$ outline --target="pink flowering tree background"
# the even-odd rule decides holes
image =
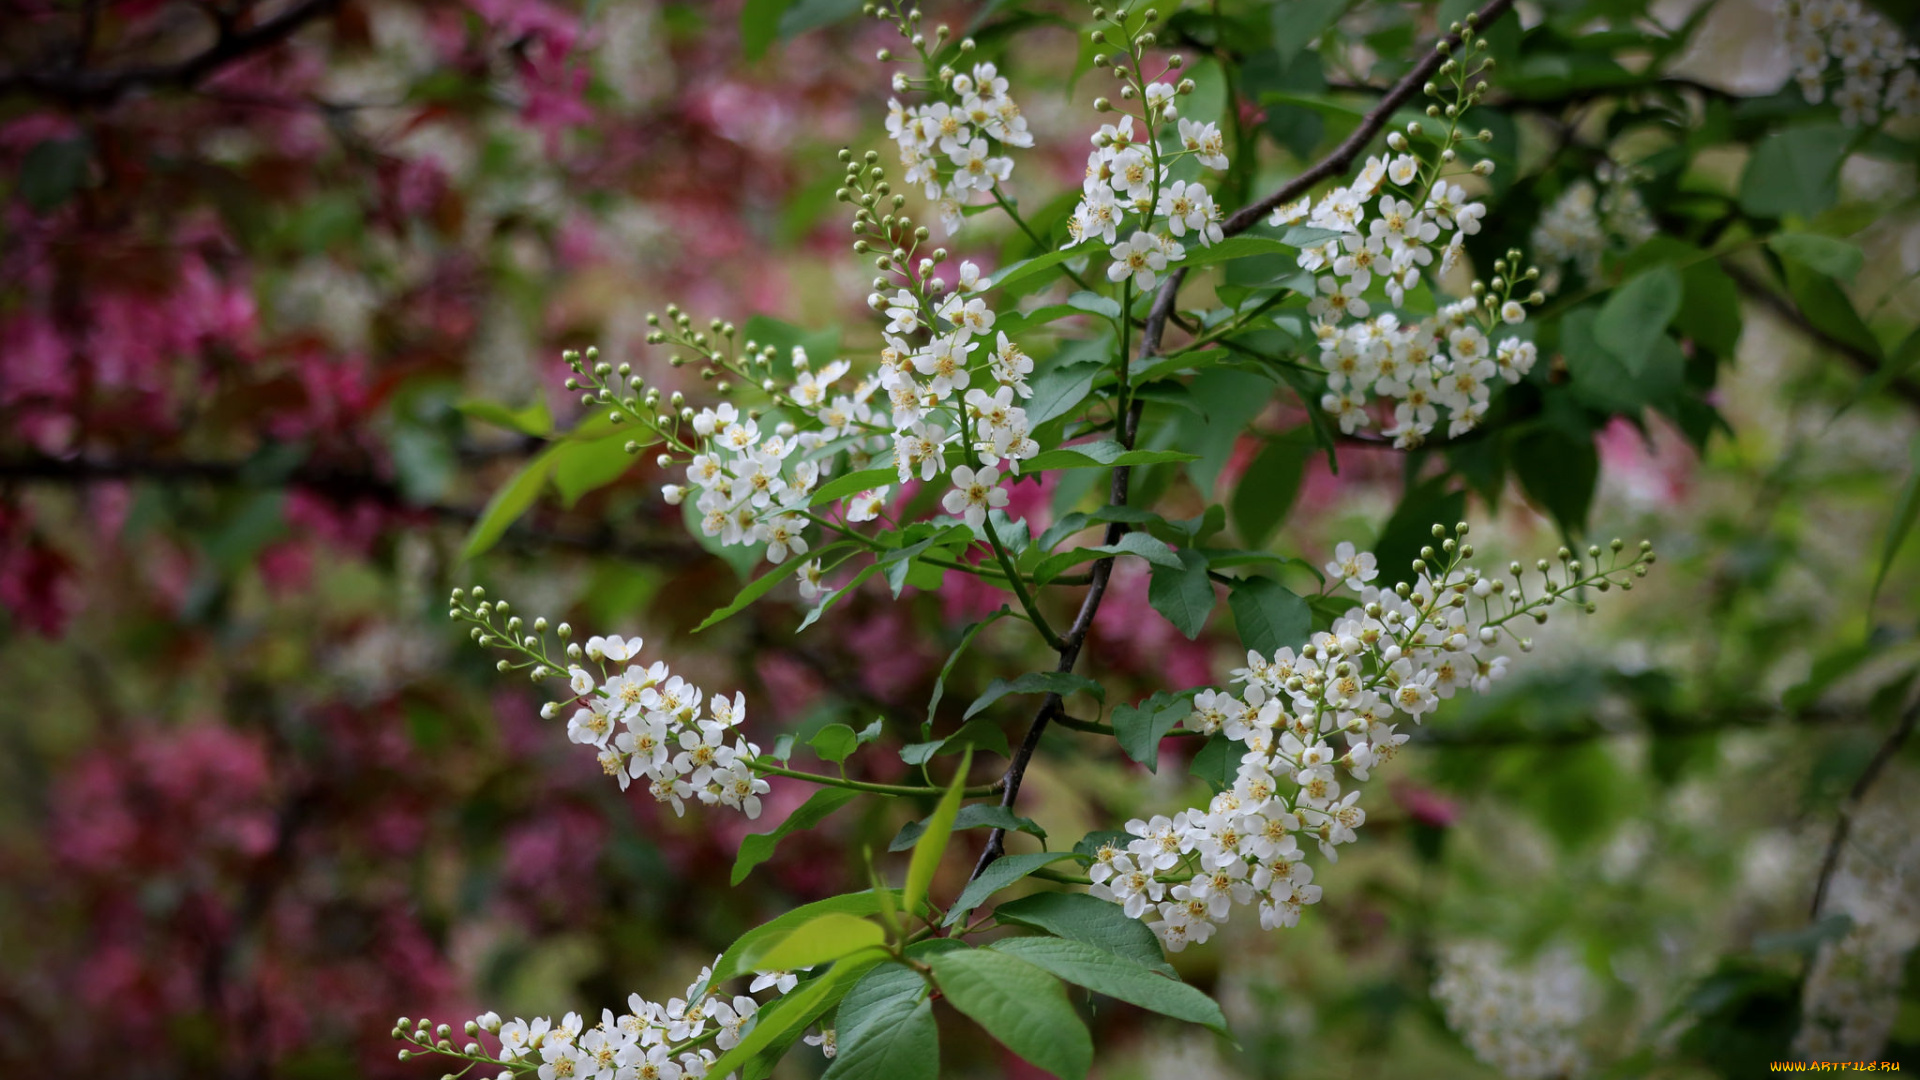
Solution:
[[[1277,930],[1249,910],[1188,942],[1161,925],[1154,962],[1214,1005],[1201,1021],[1071,984],[1096,1076],[1745,1076],[1771,1060],[1907,1060],[1920,1048],[1914,698],[1920,241],[1913,205],[1920,102],[1910,12],[1859,3],[1498,4],[1458,55],[1495,58],[1483,96],[1390,98],[1470,6],[1151,2],[1152,41],[1075,2],[928,4],[927,46],[996,65],[1031,137],[981,144],[1013,164],[941,216],[888,132],[891,75],[913,51],[894,24],[824,0],[183,3],[8,3],[0,48],[0,730],[0,1061],[20,1070],[168,1077],[435,1076],[462,1068],[394,1018],[467,1019],[614,1015],[630,995],[666,1003],[744,934],[799,906],[907,881],[915,835],[955,790],[1030,824],[953,830],[920,892],[949,906],[1000,855],[1081,852],[984,899],[1115,893],[1096,852],[1122,829],[1235,789],[1198,693],[1239,695],[1256,596],[1285,591],[1325,634],[1359,602],[1338,568],[1365,550],[1391,575],[1432,545],[1473,543],[1490,575],[1625,540],[1660,551],[1653,573],[1530,630],[1530,652],[1422,716],[1367,788],[1365,826]],[[1160,546],[1078,559],[1016,596],[990,542],[963,539],[860,580],[703,533],[690,451],[622,445],[668,403],[644,400],[616,438],[592,389],[636,375],[699,409],[721,404],[687,343],[713,319],[778,356],[779,394],[848,357],[838,394],[879,369],[896,281],[873,308],[876,239],[850,231],[871,153],[943,251],[928,302],[1032,268],[1019,295],[985,294],[1001,325],[1036,331],[1034,388],[1088,339],[1141,347],[1153,297],[1185,259],[1195,282],[1161,318],[1149,359],[1207,342],[1209,310],[1249,310],[1268,289],[1288,316],[1223,349],[1275,372],[1183,371],[1102,412],[1101,389],[1030,453],[1003,439],[990,517],[1032,543]],[[569,739],[564,639],[549,637],[557,682],[500,673],[440,601],[479,582],[523,617],[636,640],[693,685],[742,696],[753,755],[829,784],[764,773],[750,812],[657,800]],[[1213,120],[1223,163],[1187,177],[1206,198],[1172,258],[1132,276],[1127,233],[1079,238],[1098,99],[1146,115],[1094,55],[1125,45],[1183,115]],[[1431,101],[1471,107],[1457,151],[1462,202],[1399,298],[1361,282],[1324,214],[1408,152],[1442,171],[1437,142],[1403,146]],[[1421,432],[1418,380],[1368,393],[1312,327],[1477,302],[1500,275],[1486,347],[1527,350]],[[942,1076],[1068,1076],[1073,1064],[1020,1048],[941,989],[930,997]],[[934,473],[889,482],[881,524],[966,521],[961,447]],[[1006,475],[1012,464],[1105,439],[1169,457]],[[1097,681],[1100,701],[1054,681],[1046,735],[1016,680],[1053,670],[1083,610],[1067,671]],[[775,1076],[821,1076],[829,1014],[792,1034]],[[898,789],[791,817],[835,779]],[[1122,471],[1153,526],[1098,514]],[[850,499],[806,532],[816,555],[858,520]],[[1181,550],[1217,553],[1176,603]],[[963,174],[965,147],[935,159],[935,189]]]

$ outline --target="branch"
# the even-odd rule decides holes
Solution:
[[[469,526],[481,516],[482,509],[441,503],[413,502],[391,481],[366,471],[326,465],[303,465],[283,475],[253,476],[245,463],[195,460],[73,459],[34,457],[0,460],[0,481],[37,482],[71,486],[120,481],[149,481],[163,484],[226,487],[297,488],[341,505],[370,502],[397,512],[417,514]],[[620,539],[604,528],[591,533],[563,533],[516,524],[505,538],[528,545],[683,564],[706,557],[703,549],[692,543]]]
[[[1790,299],[1782,296],[1741,267],[1727,263],[1723,267],[1743,295],[1767,308],[1821,346],[1841,356],[1869,378],[1881,373],[1885,364],[1881,359],[1853,344],[1837,339],[1811,322]],[[1885,388],[1911,406],[1920,409],[1920,389],[1901,379],[1890,379]]]
[[[1810,910],[1810,919],[1818,920],[1851,828],[1852,818],[1868,791],[1920,722],[1920,700],[1916,700],[1908,709],[1883,743],[1853,786],[1841,808],[1821,866]]]
[[[1319,182],[1344,173],[1388,122],[1397,108],[1420,91],[1447,59],[1437,46],[1384,95],[1357,128],[1328,155],[1269,196],[1238,211],[1221,226],[1224,236],[1245,232],[1279,205],[1290,202]],[[1109,583],[1115,559],[1109,555],[1093,563],[1090,584],[1073,625],[1063,637],[1056,672],[1067,673],[1075,666]],[[1062,698],[1050,693],[1044,700],[1002,779],[1002,807],[1013,808],[1027,767],[1049,722],[1061,713]],[[1167,322],[1173,316],[1185,269],[1170,274],[1157,294],[1142,331],[1139,354],[1142,359],[1158,355]],[[970,878],[977,879],[1004,851],[1005,830],[996,828],[992,832]],[[1128,465],[1113,468],[1109,506],[1120,507],[1127,503],[1131,470]],[[1143,405],[1137,398],[1128,409],[1117,436],[1123,447],[1133,448]],[[1490,0],[1469,18],[1482,28],[1506,12],[1515,0]],[[1108,523],[1104,544],[1111,546],[1129,529],[1124,522]],[[1445,40],[1451,48],[1459,45],[1459,36],[1451,33]]]
[[[1244,207],[1229,218],[1222,227],[1224,235],[1233,235],[1246,230],[1277,207],[1292,202],[1322,181],[1345,173],[1370,143],[1386,126],[1397,109],[1420,92],[1448,57],[1436,46],[1379,100],[1365,116],[1358,127],[1328,155],[1262,200]],[[1512,6],[1513,0],[1491,0],[1470,16],[1476,27],[1483,28],[1499,18]],[[1450,50],[1459,46],[1458,34],[1449,34],[1444,40]],[[1169,312],[1172,305],[1164,289],[1156,304],[1157,311],[1164,299]]]
[[[108,106],[135,88],[170,87],[190,89],[228,64],[281,43],[306,24],[333,11],[341,0],[302,0],[278,14],[245,30],[222,25],[214,43],[203,51],[175,64],[139,66],[110,71],[89,71],[51,64],[48,70],[0,74],[0,96],[23,93],[52,98],[75,107]]]

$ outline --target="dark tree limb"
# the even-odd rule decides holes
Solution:
[[[1912,734],[1920,718],[1920,700],[1909,707],[1893,730],[1883,742],[1851,789],[1841,807],[1821,865],[1810,909],[1810,920],[1819,918],[1851,829],[1853,817],[1873,784]]]
[[[1729,263],[1723,266],[1742,294],[1791,324],[1800,332],[1822,347],[1842,357],[1865,376],[1871,378],[1883,370],[1884,361],[1853,344],[1837,339],[1811,322],[1790,299],[1781,295],[1743,268]],[[1894,378],[1883,388],[1912,407],[1920,408],[1920,389],[1902,378]]]
[[[336,10],[341,0],[301,0],[275,15],[243,29],[230,21],[221,21],[214,43],[199,53],[173,64],[132,66],[115,70],[90,70],[56,62],[47,63],[43,69],[0,73],[0,97],[23,94],[52,99],[73,107],[102,107],[111,105],[130,92],[140,89],[190,89],[231,63],[278,45],[307,24]],[[92,29],[83,27],[83,48],[90,48]]]
[[[481,508],[442,503],[413,501],[391,480],[363,470],[343,466],[305,465],[279,475],[254,476],[244,463],[216,461],[28,457],[0,460],[0,483],[12,481],[74,487],[103,482],[141,481],[180,486],[290,488],[305,491],[337,504],[372,503],[399,513],[415,514],[450,523],[470,525],[484,512]],[[706,558],[705,550],[690,542],[622,538],[606,527],[588,532],[563,532],[516,524],[503,539],[505,543],[656,561],[673,566]]]
[[[1356,129],[1329,154],[1270,195],[1237,211],[1222,224],[1223,235],[1238,235],[1259,222],[1275,208],[1296,199],[1322,181],[1344,174],[1390,121],[1395,110],[1419,93],[1448,57],[1436,46],[1378,101]],[[1072,627],[1062,637],[1056,671],[1066,673],[1074,669],[1108,586],[1115,559],[1109,555],[1093,563],[1090,583]],[[1062,698],[1048,693],[1003,776],[1001,806],[1013,808],[1028,765],[1049,723],[1062,712]],[[1160,286],[1140,337],[1139,357],[1158,356],[1167,323],[1173,317],[1185,270],[1177,270]],[[1004,853],[1005,829],[993,829],[971,876],[976,878]],[[1131,467],[1120,466],[1113,468],[1109,505],[1119,507],[1127,504]],[[1143,405],[1137,399],[1128,409],[1117,436],[1123,447],[1133,448]],[[1475,26],[1484,26],[1501,17],[1512,5],[1514,0],[1490,0],[1470,16]],[[1124,522],[1110,522],[1103,543],[1115,545],[1129,528]],[[1458,34],[1443,39],[1450,49],[1459,46]]]

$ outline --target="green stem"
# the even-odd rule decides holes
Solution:
[[[945,788],[911,785],[898,785],[851,780],[786,768],[771,763],[765,759],[748,759],[747,765],[757,772],[802,780],[820,785],[868,793],[895,796],[937,796],[945,793]],[[977,785],[962,790],[966,797],[980,797],[995,793],[997,785]]]
[[[1057,650],[1063,647],[1063,642],[1038,609],[1025,584],[1023,576],[1018,573],[1000,540],[990,517],[982,519],[983,529],[996,556],[1006,575],[1007,579],[1031,622],[1040,633],[1049,646]]]

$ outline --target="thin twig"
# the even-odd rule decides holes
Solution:
[[[1911,735],[1920,719],[1920,700],[1916,700],[1908,709],[1877,751],[1853,786],[1841,807],[1822,863],[1810,909],[1810,919],[1818,920],[1851,829],[1853,817],[1870,788]]]
[[[1766,285],[1743,268],[1725,263],[1724,268],[1742,294],[1765,307],[1823,347],[1839,355],[1869,378],[1882,372],[1884,361],[1860,347],[1837,338],[1812,323],[1796,304]],[[1884,388],[1912,406],[1920,409],[1920,389],[1901,378],[1893,378]]]
[[[1357,128],[1326,157],[1262,200],[1242,208],[1221,226],[1227,237],[1246,231],[1278,206],[1293,200],[1324,180],[1345,173],[1402,104],[1418,93],[1448,58],[1437,46],[1382,97]],[[1108,555],[1093,563],[1089,588],[1073,624],[1062,640],[1056,672],[1072,672],[1106,591],[1116,559]],[[1062,698],[1048,693],[1003,776],[1001,806],[1011,809],[1016,801],[1026,769],[1049,722],[1061,712]],[[1180,269],[1169,276],[1157,293],[1143,329],[1138,355],[1143,359],[1158,355],[1167,322],[1173,316],[1185,271]],[[993,829],[970,877],[977,879],[1004,851],[1005,829]],[[1123,448],[1133,448],[1143,407],[1137,398],[1128,408],[1117,436]],[[1131,468],[1119,465],[1113,469],[1109,505],[1120,508],[1127,503]],[[1490,0],[1471,16],[1476,26],[1485,27],[1511,8],[1514,0]],[[1127,524],[1117,521],[1108,524],[1104,544],[1112,546],[1127,532]],[[1459,45],[1459,35],[1451,34],[1445,39],[1450,51]]]

